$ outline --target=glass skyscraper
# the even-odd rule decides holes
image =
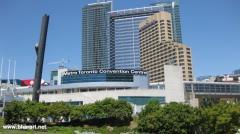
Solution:
[[[108,29],[109,19],[108,12],[110,12],[112,3],[110,1],[108,2],[100,2],[86,5],[82,10],[82,70],[87,70],[109,68],[109,47],[107,41],[108,43]]]
[[[113,11],[109,13],[110,19],[110,24],[109,31],[110,37],[109,41],[110,45],[110,66],[111,68],[122,69],[140,69],[140,52],[139,29],[139,24],[144,20],[155,13],[162,11],[166,11],[170,13],[171,13],[172,17],[173,35],[174,41],[181,43],[182,41],[181,32],[181,28],[179,10],[179,6],[178,1],[173,1],[175,2],[163,3],[157,3],[147,7],[131,9],[121,10],[117,11]]]

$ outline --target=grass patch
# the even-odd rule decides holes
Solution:
[[[117,134],[129,132],[133,132],[135,130],[128,126],[118,126],[114,127],[108,126],[103,126],[99,127],[95,126],[90,126],[86,125],[82,126],[53,126],[47,127],[47,130],[7,130],[2,128],[2,127],[4,124],[4,122],[2,118],[0,118],[0,134],[74,134],[74,132],[77,134],[77,133],[86,132],[91,132],[105,134]]]

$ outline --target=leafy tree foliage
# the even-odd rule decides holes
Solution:
[[[46,104],[44,103],[39,103],[32,101],[29,100],[27,101],[24,103],[23,103],[25,107],[24,112],[26,114],[26,118],[28,118],[30,122],[35,123],[41,123],[41,119],[43,118],[47,118],[48,114],[48,109]]]
[[[198,115],[198,111],[197,109],[185,104],[171,103],[164,106],[163,106],[153,102],[148,104],[139,116],[138,125],[138,129],[140,132],[159,133],[169,134],[174,133],[178,134],[179,133],[184,134],[197,132],[198,130],[199,123],[200,119]]]
[[[152,113],[156,111],[161,109],[161,107],[159,101],[155,100],[150,100],[143,110],[142,111],[139,116],[142,117],[147,116],[147,115]]]
[[[240,104],[238,103],[230,103],[222,102],[214,106],[213,104],[213,106],[201,109],[201,113],[202,121],[201,125],[202,129],[202,132],[206,133],[219,134],[232,134],[237,132],[240,127]]]
[[[72,106],[66,103],[62,102],[58,102],[50,104],[33,102],[34,101],[24,101],[26,102],[14,101],[7,105],[4,110],[6,114],[5,119],[6,124],[16,123],[42,123],[43,119],[50,118],[56,123],[60,123],[64,121],[69,121],[83,123],[83,122],[88,123],[93,123],[106,124],[112,124],[117,122],[121,122],[128,123],[132,120],[132,106],[125,101],[108,98],[101,101],[98,101],[92,104],[88,104],[80,106]]]
[[[48,108],[49,116],[50,117],[52,118],[54,122],[59,122],[63,120],[64,118],[64,120],[68,120],[68,118],[70,114],[71,108],[70,108],[71,106],[70,105],[63,102],[58,102],[50,104]]]
[[[44,118],[46,118],[48,116],[48,112],[47,105],[44,103],[38,103],[31,101],[27,100],[26,102],[18,101],[14,101],[6,105],[5,109],[4,107],[5,117],[5,123],[9,124],[16,123],[41,123],[41,119]]]
[[[142,112],[140,113],[138,121],[138,129],[140,132],[159,133],[178,133],[185,134],[183,133],[210,134],[231,134],[236,133],[240,126],[240,103],[229,103],[223,102],[216,104],[212,103],[211,105],[207,105],[204,107],[198,108],[194,108],[188,105],[183,104],[171,103],[164,106],[159,105],[157,102],[151,102],[147,105],[146,105]]]
[[[102,122],[99,124],[110,124],[118,122],[129,123],[132,118],[132,113],[133,110],[131,105],[125,101],[112,99],[113,98],[107,98],[101,101],[98,101],[92,104],[89,104],[74,108],[78,110],[72,110],[71,114],[70,112],[71,118],[73,120],[86,121],[90,121],[90,123],[99,123],[98,121]]]
[[[125,101],[121,100],[117,101],[115,99],[116,103],[114,104],[113,105],[113,112],[109,113],[111,115],[109,116],[117,119],[120,120],[124,121],[122,120],[128,120],[128,121],[132,119],[133,110],[131,105]]]
[[[226,103],[222,102],[218,104],[213,104],[206,106],[208,107],[194,108],[185,104],[172,103],[164,105],[160,105],[158,101],[150,101],[139,115],[138,120],[138,130],[139,132],[172,134],[171,133],[182,134],[186,133],[205,134],[211,133],[212,134],[229,134],[236,133],[240,126],[240,103]],[[40,103],[29,101],[22,102],[18,101],[14,101],[6,105],[4,109],[5,115],[5,123],[8,124],[31,123],[42,123],[42,119],[45,118],[51,117],[55,123],[60,123],[64,118],[66,122],[70,117],[71,121],[70,124],[74,123],[75,120],[79,124],[94,124],[99,125],[126,124],[130,122],[132,118],[132,106],[125,101],[108,98],[101,101],[98,101],[94,103],[80,106],[71,106],[67,104],[62,102],[52,103],[53,104]]]
[[[24,102],[22,102],[14,101],[6,105],[5,109],[4,107],[5,117],[5,123],[7,124],[18,123],[22,123],[27,116],[27,113],[25,113],[26,105],[24,105]]]
[[[83,107],[85,106],[78,107],[80,106],[73,106],[71,109],[70,114],[71,115],[69,115],[72,121],[78,121],[78,122],[84,119],[84,114],[85,116],[84,111]]]

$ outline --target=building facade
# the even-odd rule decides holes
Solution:
[[[92,103],[110,97],[116,99],[125,100],[133,105],[134,113],[140,112],[144,106],[152,99],[157,100],[161,103],[165,103],[176,102],[189,104],[193,106],[199,106],[203,102],[209,99],[220,100],[224,100],[236,102],[240,102],[240,83],[232,82],[196,82],[198,81],[190,82],[184,82],[182,79],[182,67],[173,65],[164,65],[165,77],[165,82],[150,83],[149,86],[145,75],[139,71],[133,70],[134,77],[137,76],[139,77],[132,82],[112,82],[108,81],[102,82],[89,82],[71,83],[58,85],[48,86],[41,86],[40,101],[48,103],[60,102],[60,101],[68,103],[75,105],[82,105]],[[31,100],[33,91],[32,87],[16,87],[12,89],[14,90],[1,89],[2,93],[0,96],[0,112],[1,114],[3,101],[9,102],[15,100],[23,100],[21,101]],[[78,76],[76,75],[81,74],[89,74],[90,72],[84,71],[80,71],[77,73],[74,71],[67,71],[64,75]],[[119,73],[121,70],[108,70],[107,74],[108,73]],[[128,73],[122,71],[120,73]]]
[[[60,67],[62,68],[59,68],[55,70],[51,71],[50,82],[51,85],[61,85],[62,83],[61,82],[62,74],[67,71],[68,71],[70,70],[64,67]]]
[[[108,69],[101,69],[99,70],[81,70],[71,71],[67,71],[62,74],[61,81],[62,84],[81,83],[88,82],[114,82],[131,83],[137,83],[139,84],[137,87],[148,87],[149,80],[148,82],[148,76],[147,72],[139,70],[125,70],[121,69],[115,70],[117,69],[112,70]],[[143,86],[139,86],[139,85],[142,85]]]
[[[172,14],[173,17],[172,17],[174,21],[172,21],[173,29],[173,40],[177,39],[176,40],[177,42],[181,42],[181,28],[179,10],[179,6],[178,2],[174,1],[175,2],[165,3],[158,3],[148,7],[144,7],[140,8],[130,9],[115,11],[113,11],[109,13],[110,17],[110,25],[109,29],[110,39],[109,44],[110,42],[110,66],[111,68],[122,69],[139,69],[140,67],[140,50],[139,29],[139,24],[144,20],[155,13],[162,11],[166,11]]]
[[[147,18],[147,19],[140,23],[139,27],[140,29],[140,39],[141,69],[143,69],[149,72],[150,78],[150,82],[153,83],[158,82],[162,82],[165,80],[164,69],[164,65],[178,65],[182,67],[183,76],[183,80],[186,81],[193,81],[192,64],[191,53],[191,49],[185,45],[177,42],[174,42],[173,38],[172,19],[171,14],[167,12],[161,12],[153,15]]]
[[[173,41],[180,43],[182,43],[181,25],[180,13],[179,0],[172,0],[174,1],[166,2],[159,2],[152,5],[164,7],[164,11],[171,13],[172,21],[172,27],[173,37]]]
[[[112,3],[110,2],[98,2],[100,3],[95,3],[86,5],[82,10],[82,69],[86,70],[97,69],[105,68],[109,68],[109,48],[107,44],[108,36],[108,31],[107,29],[109,20],[108,13],[109,12],[111,11],[111,7]]]

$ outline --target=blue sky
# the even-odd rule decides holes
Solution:
[[[3,77],[7,78],[7,59],[17,60],[16,77],[22,79],[30,79],[34,77],[35,67],[35,61],[36,57],[34,47],[39,39],[41,20],[42,15],[46,13],[50,15],[50,20],[45,57],[43,76],[44,80],[48,80],[50,75],[50,71],[58,67],[58,65],[48,65],[48,63],[61,60],[63,58],[70,61],[66,66],[80,69],[81,65],[81,10],[83,6],[89,3],[96,2],[96,0],[0,0],[0,58],[4,57],[4,69]],[[240,1],[238,0],[180,0],[180,4],[183,42],[192,48],[194,72],[195,76],[208,75],[219,75],[227,73],[231,73],[234,69],[240,68],[240,7],[239,9]],[[114,0],[114,10],[147,6],[150,4],[160,0]]]

